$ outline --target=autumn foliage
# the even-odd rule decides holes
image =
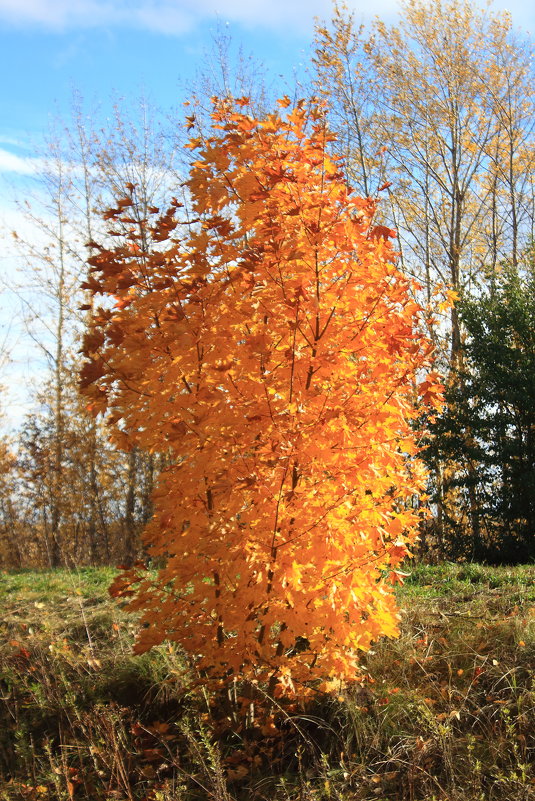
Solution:
[[[422,311],[412,298],[410,281],[397,270],[390,240],[396,233],[373,223],[376,201],[353,196],[337,161],[329,156],[330,136],[320,107],[302,102],[292,109],[284,98],[280,111],[256,120],[247,113],[246,101],[215,106],[212,136],[191,140],[192,162],[186,186],[187,208],[174,200],[166,213],[153,208],[141,223],[128,211],[136,202],[135,186],[108,214],[119,244],[94,256],[87,287],[105,300],[95,311],[86,341],[82,385],[95,412],[106,410],[115,441],[125,448],[137,446],[169,455],[154,495],[154,515],[143,534],[147,553],[160,568],[156,578],[140,567],[122,573],[113,591],[129,598],[129,608],[143,612],[136,650],[142,652],[166,639],[181,644],[203,675],[215,677],[244,676],[277,683],[278,693],[306,680],[352,679],[360,652],[379,636],[397,634],[398,617],[392,589],[397,569],[416,533],[424,476],[411,423],[424,405],[436,406],[441,390],[430,367],[430,347],[420,331]]]

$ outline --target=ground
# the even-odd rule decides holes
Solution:
[[[38,572],[20,571],[0,573],[0,800],[135,801],[187,801],[191,799],[279,801],[418,801],[530,801],[535,798],[535,566],[499,567],[447,564],[437,566],[407,565],[404,571],[410,574],[397,592],[403,621],[400,639],[381,641],[364,659],[361,680],[351,687],[339,687],[330,695],[320,694],[306,705],[288,701],[269,709],[257,704],[248,720],[240,721],[235,696],[195,688],[180,652],[165,644],[140,657],[131,654],[135,623],[106,592],[115,571],[109,567]]]

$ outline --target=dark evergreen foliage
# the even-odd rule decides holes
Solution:
[[[441,500],[447,493],[456,497],[466,510],[465,519],[474,536],[466,536],[466,527],[443,516],[440,534],[443,548],[449,556],[470,558],[497,563],[527,562],[535,556],[535,263],[533,259],[521,267],[503,266],[480,294],[468,297],[459,306],[466,333],[463,364],[448,383],[446,412],[435,423],[436,440],[427,450],[428,463],[436,470],[439,461],[454,466],[451,472],[444,471],[441,485],[437,487],[435,498],[440,513]]]

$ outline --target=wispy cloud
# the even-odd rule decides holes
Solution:
[[[0,0],[0,20],[17,27],[34,26],[58,31],[105,26],[121,26],[142,28],[162,33],[180,35],[194,28],[198,23],[215,17],[244,25],[274,28],[309,28],[315,15],[330,17],[332,6],[331,0],[52,0]],[[380,5],[394,7],[396,0],[379,0]]]
[[[9,145],[14,146],[18,148],[24,148],[25,146],[24,135],[20,135],[16,136],[14,135],[10,135],[4,132],[0,132],[0,143]]]
[[[188,14],[184,14],[180,0],[173,2],[169,0],[135,0],[131,3],[121,0],[52,0],[0,0],[0,19],[17,27],[32,25],[55,31],[64,31],[79,28],[89,28],[122,25],[132,26],[155,27],[159,15],[165,16],[167,23],[172,26],[172,32],[183,33],[191,24]]]
[[[5,149],[0,147],[0,173],[14,173],[20,175],[32,175],[37,173],[42,170],[42,161],[40,158],[19,156]]]
[[[315,16],[328,19],[332,13],[332,0],[0,0],[0,21],[17,27],[34,26],[60,32],[100,27],[137,28],[165,34],[180,35],[192,30],[201,22],[216,18],[248,26],[284,30],[309,31]],[[346,0],[347,6],[359,16],[394,16],[400,9],[400,0],[377,0],[369,7],[357,0]],[[512,12],[514,23],[530,27],[533,22],[533,7],[523,0],[495,0],[491,10],[507,9]]]

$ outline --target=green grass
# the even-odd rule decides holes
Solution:
[[[110,568],[67,571],[17,571],[0,573],[0,800],[43,801],[192,801],[197,798],[224,801],[509,801],[535,801],[535,683],[535,567],[489,567],[470,564],[410,565],[404,586],[398,589],[402,626],[400,639],[379,642],[363,661],[363,681],[335,696],[320,696],[313,702],[276,707],[267,729],[260,719],[239,731],[230,719],[236,712],[228,698],[190,689],[186,664],[175,648],[165,644],[140,657],[131,653],[136,621],[108,596],[107,589],[116,571]]]
[[[0,572],[0,604],[11,599],[26,601],[33,599],[45,602],[56,602],[60,596],[80,595],[85,598],[96,597],[102,599],[107,598],[107,589],[118,571],[111,567],[84,567],[74,570],[54,569],[38,571],[25,569]]]
[[[447,562],[439,565],[416,564],[405,569],[409,574],[401,591],[402,596],[411,596],[415,595],[425,597],[436,595],[447,596],[457,593],[470,593],[476,587],[478,592],[495,589],[502,589],[506,590],[517,589],[528,596],[526,600],[535,600],[535,565],[505,566],[496,567],[470,563],[460,564]]]

